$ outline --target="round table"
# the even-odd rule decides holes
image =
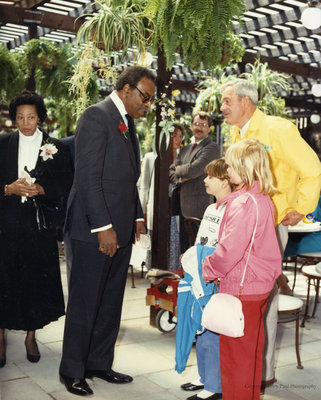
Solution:
[[[309,223],[311,224],[305,223],[300,223],[299,221],[299,223],[293,226],[288,226],[288,232],[291,233],[308,233],[321,231],[321,222]]]
[[[289,234],[294,233],[292,234],[301,233],[308,233],[317,232],[321,231],[321,222],[317,222],[308,224],[309,223],[303,223],[300,221],[299,223],[293,226],[288,226],[288,232]],[[305,259],[305,261],[302,265],[302,266],[309,263],[316,263],[320,261],[321,261],[321,252],[317,252],[319,253],[305,253],[299,254],[295,256],[294,267],[294,275],[292,289],[292,293],[293,293],[295,286],[296,282],[297,264],[297,258],[300,257]],[[319,257],[314,259],[312,258],[315,254],[319,254],[318,256],[314,256],[315,257]]]

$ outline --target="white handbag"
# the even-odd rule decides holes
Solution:
[[[258,208],[256,200],[250,193],[248,193],[252,198],[256,206],[256,222],[253,233],[248,254],[241,281],[238,297],[225,293],[218,293],[214,294],[204,308],[202,318],[202,325],[208,330],[231,337],[235,337],[235,338],[244,336],[244,317],[242,309],[242,304],[239,298],[241,294],[243,287],[245,275],[257,227],[258,221]]]

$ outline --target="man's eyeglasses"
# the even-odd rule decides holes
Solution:
[[[148,102],[153,103],[155,99],[155,96],[154,95],[152,96],[146,94],[142,92],[139,88],[134,85],[133,84],[134,88],[138,90],[142,97],[142,102],[145,104],[150,103]]]
[[[208,123],[202,122],[203,123],[197,122],[193,122],[193,125],[197,127],[201,126],[202,127],[208,127]]]

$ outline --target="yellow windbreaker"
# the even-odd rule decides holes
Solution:
[[[276,224],[279,224],[283,219],[292,209],[304,215],[311,212],[316,208],[320,194],[321,184],[321,164],[317,155],[302,137],[294,124],[283,118],[272,116],[268,116],[258,109],[256,110],[251,118],[249,127],[245,135],[241,139],[237,125],[233,127],[232,136],[232,143],[248,138],[257,139],[263,144],[269,155],[271,165],[271,169],[275,179],[275,184],[278,190],[272,197],[276,212],[275,214]]]

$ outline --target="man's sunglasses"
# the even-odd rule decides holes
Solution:
[[[142,92],[139,88],[134,85],[133,84],[134,88],[138,90],[142,97],[142,102],[145,104],[150,103],[148,102],[153,103],[155,101],[155,97],[154,95],[152,96],[146,94]]]

